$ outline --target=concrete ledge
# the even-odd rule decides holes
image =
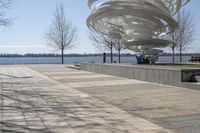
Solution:
[[[105,64],[104,64],[85,63],[81,64],[81,69],[87,71],[95,72],[98,73],[111,75],[116,76],[123,77],[131,79],[135,79],[139,80],[146,81],[163,84],[171,85],[189,88],[195,88],[195,89],[199,87],[200,89],[200,86],[195,84],[195,85],[190,84],[192,83],[187,84],[187,82],[191,82],[192,81],[195,74],[199,74],[200,73],[200,69],[196,69],[186,68],[182,69],[177,67],[161,66],[153,65],[131,65]]]

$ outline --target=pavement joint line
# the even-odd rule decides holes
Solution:
[[[73,88],[77,88],[90,87],[105,86],[120,85],[129,85],[133,84],[131,85],[138,84],[144,84],[149,82],[146,82],[142,81],[127,79],[129,80],[120,79],[122,80],[113,80],[101,81],[97,81],[81,82],[65,83],[65,85],[71,86]]]
[[[66,76],[55,76],[52,78],[57,80],[60,79],[87,79],[100,78],[112,77],[114,76],[104,75],[88,75],[84,76],[86,75],[83,75],[79,76],[81,75],[72,76],[68,76],[64,75]]]

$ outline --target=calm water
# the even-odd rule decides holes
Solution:
[[[59,57],[0,57],[0,64],[59,64],[61,62],[61,58]],[[66,57],[64,58],[65,64],[71,64],[83,62],[102,62],[102,56],[89,56],[85,57]],[[121,62],[124,63],[129,63],[136,64],[136,57],[134,56],[122,56],[121,58]],[[170,56],[160,56],[159,61],[160,62],[170,62],[172,61],[172,57]],[[183,61],[186,62],[192,57],[190,56],[183,56]],[[116,61],[118,61],[118,57],[116,55],[113,60]],[[179,59],[179,56],[176,56],[176,60],[178,63]],[[111,61],[110,60],[110,57],[107,57],[107,62]]]

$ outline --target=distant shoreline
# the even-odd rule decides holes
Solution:
[[[10,58],[19,57],[60,57],[60,54],[23,54],[25,55],[19,54],[0,54],[0,57],[12,57]],[[99,54],[99,53],[97,54],[66,54],[63,56],[68,57],[84,57],[97,56],[101,56],[104,54]],[[134,56],[137,54],[123,53],[120,55],[124,57],[127,56]],[[182,54],[182,56],[190,56],[194,54],[200,54],[200,53],[188,53],[186,54]],[[164,53],[159,56],[172,56],[172,54],[170,53]],[[118,54],[114,53],[113,56],[118,56]],[[107,56],[110,56],[109,52],[108,54],[107,52]],[[179,54],[175,54],[175,56],[179,56]]]
[[[19,57],[13,56],[2,56],[4,57],[0,57],[0,64],[60,64],[61,60],[61,57],[59,56],[17,56]],[[75,55],[77,56],[72,55],[70,56],[65,56],[64,60],[65,64],[72,64],[80,62],[94,62],[101,63],[103,60],[103,55]],[[130,63],[135,64],[137,63],[136,56],[134,55],[121,55],[121,63]],[[172,56],[161,55],[158,61],[161,62],[171,62],[172,60]],[[191,59],[191,55],[183,55],[183,61],[186,62],[190,60]],[[118,56],[115,54],[113,57],[113,61],[118,62]],[[106,60],[108,63],[111,61],[110,55],[107,55]],[[179,62],[180,56],[175,56],[175,60]]]

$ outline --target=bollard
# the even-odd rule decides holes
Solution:
[[[103,63],[106,63],[106,53],[103,53]]]

